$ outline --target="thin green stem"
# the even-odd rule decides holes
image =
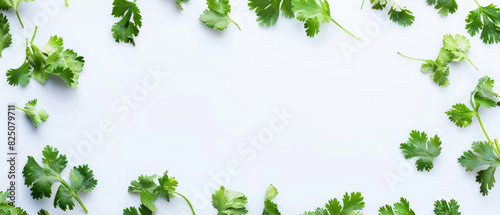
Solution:
[[[488,140],[489,142],[492,146],[497,156],[500,157],[500,151],[498,147],[498,140],[495,140],[495,142],[492,141],[486,131],[483,124],[481,119],[478,113],[479,112],[475,112],[475,114],[477,118],[481,128],[484,134]]]
[[[185,200],[188,204],[193,214],[194,215],[196,215],[193,207],[189,200],[183,195],[177,192],[173,191],[171,192],[180,196],[184,199],[185,199]]]
[[[364,6],[365,0],[362,1],[361,9],[362,11]]]
[[[331,21],[335,23],[336,25],[349,34],[358,40],[359,40],[359,37],[358,37],[352,33],[350,32],[337,22],[332,18],[330,16]]]
[[[240,31],[241,31],[241,29],[239,25],[233,20],[228,16],[226,16],[229,20],[237,26]]]
[[[474,0],[475,3],[480,7],[482,6],[476,1],[478,0]]]
[[[477,71],[478,69],[469,57],[466,57],[466,59]]]
[[[22,21],[18,12],[18,10],[15,10],[16,12],[17,17],[22,27],[23,29],[24,27],[24,25]]]
[[[65,6],[68,7],[69,6],[68,1],[69,0],[65,0]]]
[[[24,112],[26,112],[26,110],[21,108],[15,107],[13,108],[20,110]]]
[[[31,42],[32,44],[36,36],[38,27],[36,25],[34,32],[33,36],[32,37]]]
[[[86,213],[88,213],[88,211],[86,207],[85,207],[83,203],[74,191],[69,184],[62,179],[63,178],[58,177],[59,180],[64,187],[72,193],[72,195],[81,206],[85,212]]]
[[[410,59],[420,61],[427,61],[424,59],[422,59],[410,57],[403,54],[399,52],[397,52],[400,56]]]

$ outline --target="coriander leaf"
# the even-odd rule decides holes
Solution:
[[[451,34],[448,34],[443,37],[444,48],[449,51],[454,55],[452,60],[455,62],[460,62],[464,60],[464,59],[468,61],[476,70],[478,70],[477,68],[468,56],[467,54],[471,46],[469,40],[464,36],[456,34],[454,38]]]
[[[129,207],[131,208],[124,209],[123,214],[124,215],[152,215],[152,211],[148,209],[145,205],[141,205],[138,210],[134,207]]]
[[[181,4],[182,3],[186,3],[190,0],[175,0],[180,10],[183,10],[183,8]]]
[[[387,3],[387,0],[370,0],[371,4],[372,4],[372,8],[378,10],[382,10],[386,7]]]
[[[24,27],[23,23],[19,15],[18,8],[19,4],[23,1],[26,2],[33,1],[35,0],[0,0],[0,9],[3,10],[7,10],[11,8],[14,8],[15,11],[19,21],[22,27],[23,29]]]
[[[347,30],[331,17],[329,3],[325,0],[292,0],[292,10],[299,21],[305,22],[304,26],[309,37],[313,37],[319,32],[319,28],[321,24],[332,22],[334,23],[346,32],[357,39],[360,39]]]
[[[254,10],[258,17],[257,21],[261,27],[265,27],[266,28],[275,25],[279,17],[280,9],[283,16],[287,18],[293,18],[294,16],[291,5],[291,0],[249,0],[248,6],[250,7],[250,10]]]
[[[67,159],[65,155],[59,155],[59,151],[57,149],[47,145],[42,152],[43,156],[42,162],[43,167],[38,164],[32,156],[28,156],[28,161],[23,170],[23,175],[25,179],[25,184],[30,187],[32,197],[35,199],[41,199],[45,197],[51,197],[52,192],[51,188],[54,183],[59,182],[61,184],[56,193],[54,200],[54,207],[58,206],[63,210],[72,210],[74,207],[73,197],[79,203],[86,213],[88,213],[88,211],[78,197],[78,193],[83,192],[87,193],[94,189],[97,183],[91,170],[85,165],[73,168],[70,172],[69,179],[70,183],[68,183],[61,178],[61,173],[66,167],[67,163]]]
[[[142,17],[140,13],[140,10],[136,4],[136,0],[132,2],[125,0],[114,0],[113,5],[112,15],[116,18],[123,18],[112,26],[112,35],[116,42],[120,42],[131,43],[135,46],[134,38],[139,35],[139,30],[142,26]]]
[[[2,57],[2,53],[5,48],[9,47],[12,43],[12,36],[9,31],[10,31],[10,24],[9,26],[8,20],[6,16],[2,14],[0,14],[0,57]]]
[[[401,198],[400,200],[401,201],[394,204],[394,210],[392,206],[388,205],[384,206],[379,209],[379,215],[415,215],[415,213],[410,207],[409,203],[405,198]]]
[[[472,122],[472,118],[476,113],[468,108],[465,104],[459,103],[452,106],[452,109],[448,110],[446,113],[449,117],[449,119],[457,125],[457,126],[462,128],[470,126]]]
[[[467,22],[466,28],[468,32],[471,36],[475,36],[477,34],[481,31],[480,39],[486,44],[499,43],[500,41],[500,29],[497,24],[500,23],[500,9],[496,5],[492,4],[488,5],[489,6],[484,7],[480,5],[476,2],[479,7],[475,10],[470,11],[465,21]]]
[[[227,28],[230,23],[234,23],[241,31],[241,29],[238,24],[231,19],[228,15],[231,11],[231,7],[229,4],[229,0],[207,0],[207,4],[208,8],[201,14],[199,19],[208,27],[212,29],[216,29],[221,31]]]
[[[12,203],[8,201],[7,202],[7,197],[10,195],[9,192],[6,192],[0,191],[0,214],[5,215],[29,215],[23,209],[16,207],[12,206]]]
[[[249,211],[245,207],[247,203],[247,197],[243,194],[239,192],[227,190],[222,185],[221,188],[212,194],[212,204],[218,211],[217,215],[242,215],[247,213]]]
[[[457,202],[453,199],[449,201],[449,203],[445,200],[436,201],[434,205],[435,207],[434,211],[435,215],[461,215],[461,212],[459,212],[459,207],[460,207]]]
[[[430,171],[433,167],[433,159],[439,156],[441,152],[441,143],[440,138],[436,135],[428,139],[426,132],[415,131],[415,130],[410,133],[410,139],[405,143],[401,144],[400,148],[406,159],[410,159],[416,157],[420,158],[416,162],[418,172],[425,170]]]
[[[422,66],[420,71],[424,74],[429,74],[432,80],[440,86],[445,87],[449,86],[450,83],[448,78],[449,74],[449,67],[446,65],[451,62],[453,58],[453,53],[443,47],[440,51],[436,60],[431,60],[421,59],[409,57],[398,52],[399,55],[406,58],[423,62]]]
[[[433,5],[435,5],[435,9],[439,9],[438,13],[442,16],[447,16],[456,12],[458,8],[458,6],[455,0],[427,0],[427,3],[432,6]]]
[[[12,69],[8,70],[7,75],[7,80],[9,84],[9,85],[13,86],[22,85],[20,86],[25,86],[30,83],[31,75],[32,71],[29,62],[24,62],[20,67],[16,69]]]
[[[498,94],[493,91],[494,84],[494,80],[487,76],[483,76],[485,77],[480,78],[476,87],[472,92],[472,94],[476,104],[475,109],[477,113],[479,107],[482,106],[488,108],[496,107],[497,105],[497,101],[496,101],[499,96]]]
[[[357,214],[362,215],[361,211],[364,207],[365,203],[363,202],[363,198],[360,192],[353,192],[350,194],[346,192],[343,197],[342,202],[343,206],[336,198],[328,201],[328,202],[325,206],[326,209],[321,208],[317,208],[315,212],[306,212],[302,215],[332,215]]]
[[[50,215],[48,212],[42,209],[36,214],[39,215]]]
[[[492,146],[489,142],[474,142],[472,146],[472,151],[470,150],[464,153],[458,160],[460,164],[464,167],[466,167],[466,171],[472,171],[481,166],[487,166],[487,169],[480,170],[477,174],[476,181],[480,183],[480,191],[484,196],[488,195],[489,190],[493,188],[495,182],[495,178],[494,176],[496,169],[500,163],[500,159],[495,152],[494,148]]]
[[[278,194],[278,192],[276,188],[271,184],[267,189],[265,197],[265,206],[264,208],[263,215],[281,215],[281,214],[276,203],[272,202],[272,201]]]
[[[32,101],[27,102],[24,108],[24,109],[15,107],[17,108],[16,109],[23,111],[31,120],[36,129],[39,125],[46,120],[49,116],[46,111],[42,109],[40,110],[38,110],[36,109],[37,99],[30,100]]]
[[[409,10],[405,7],[400,6],[402,5],[397,4],[395,0],[390,0],[391,5],[391,9],[389,11],[389,18],[394,22],[404,27],[410,26],[413,24],[415,17],[410,10]]]

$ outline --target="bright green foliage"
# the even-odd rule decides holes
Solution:
[[[120,42],[131,43],[135,46],[134,38],[139,35],[139,30],[142,26],[142,17],[140,13],[140,10],[136,4],[136,0],[132,2],[125,0],[113,0],[113,6],[112,15],[116,18],[121,18],[121,20],[115,23],[112,27],[111,31],[114,38],[116,42]]]
[[[151,211],[154,212],[158,210],[155,205],[155,201],[159,198],[165,199],[168,203],[170,200],[170,198],[174,197],[174,194],[180,196],[186,200],[192,210],[193,214],[195,214],[194,210],[191,204],[187,198],[181,194],[175,191],[178,185],[177,180],[173,177],[168,177],[168,170],[161,176],[154,175],[150,176],[142,175],[138,177],[138,180],[134,180],[128,188],[128,192],[133,193],[139,193],[141,201],[141,203]],[[158,184],[154,181],[157,179]]]
[[[14,8],[15,11],[19,21],[22,27],[24,28],[23,22],[22,21],[19,15],[18,8],[19,4],[23,1],[26,2],[33,1],[35,0],[0,0],[0,9],[3,10],[9,10],[10,8]]]
[[[373,9],[379,10],[383,10],[387,5],[389,3],[391,8],[390,9],[388,13],[390,20],[404,27],[410,26],[414,23],[415,18],[411,11],[407,9],[407,8],[400,5],[395,1],[393,0],[370,0]]]
[[[10,26],[8,22],[8,20],[6,16],[2,14],[0,14],[0,57],[2,57],[2,53],[5,48],[9,47],[12,43],[12,36],[10,33]]]
[[[429,171],[433,168],[433,159],[439,156],[441,152],[441,143],[440,139],[436,134],[434,137],[428,138],[426,133],[414,130],[410,134],[410,138],[406,143],[402,143],[400,147],[405,158],[408,159],[416,157],[420,158],[416,162],[417,170],[420,171],[426,170]]]
[[[265,206],[263,211],[263,215],[281,215],[281,214],[276,203],[272,202],[272,201],[278,194],[278,192],[276,188],[271,184],[267,189],[265,199],[265,203],[264,201]]]
[[[315,211],[305,212],[301,215],[360,215],[364,214],[360,211],[364,208],[365,203],[363,202],[363,198],[360,192],[352,192],[351,194],[345,193],[342,200],[342,205],[336,198],[328,201],[324,208],[317,208]]]
[[[78,55],[77,53],[70,49],[64,49],[63,44],[63,39],[53,35],[45,46],[38,46],[33,44],[33,41],[36,35],[36,28],[31,42],[27,43],[26,58],[23,64],[18,69],[10,69],[7,73],[7,80],[11,86],[15,86],[19,85],[26,86],[32,78],[43,84],[47,81],[50,75],[58,76],[66,82],[71,88],[76,88],[78,84],[79,74],[83,69],[85,61],[83,57]]]
[[[175,0],[177,4],[181,11],[182,9],[183,11],[182,3],[186,3],[190,0]]]
[[[10,202],[6,200],[9,195],[9,192],[6,192],[0,191],[0,214],[5,215],[28,215],[23,209],[16,207],[11,206]]]
[[[218,211],[217,215],[240,215],[247,214],[248,211],[245,206],[248,203],[247,198],[245,195],[239,192],[224,189],[226,188],[221,185],[221,188],[212,194],[212,204]]]
[[[207,0],[207,4],[208,8],[201,14],[199,19],[208,27],[212,29],[216,29],[221,31],[227,28],[230,23],[233,23],[241,30],[237,23],[231,19],[228,15],[231,11],[231,7],[228,0]]]
[[[145,205],[141,205],[138,210],[134,207],[132,207],[125,209],[124,208],[123,215],[152,215],[152,211],[148,209]]]
[[[70,170],[69,175],[69,184],[61,178],[61,173],[66,167],[67,163],[67,159],[65,155],[59,155],[59,151],[57,149],[47,145],[42,152],[43,156],[42,162],[43,167],[38,164],[32,156],[28,156],[28,160],[23,169],[23,175],[25,179],[25,184],[30,188],[32,197],[35,199],[41,199],[45,197],[51,198],[52,192],[52,185],[57,182],[61,183],[55,195],[54,202],[54,207],[58,207],[64,210],[73,210],[74,206],[73,198],[79,203],[86,213],[89,213],[78,196],[78,193],[89,193],[94,189],[97,184],[97,180],[94,178],[93,171],[88,168],[88,165],[78,166]]]
[[[298,20],[304,22],[304,26],[306,30],[306,34],[310,37],[314,37],[315,35],[319,33],[319,27],[323,24],[331,22],[335,23],[338,26],[346,32],[357,39],[360,39],[348,31],[331,17],[329,3],[325,0],[292,0],[292,10]]]
[[[466,28],[468,32],[471,36],[475,36],[477,34],[481,31],[480,38],[485,44],[500,43],[500,30],[499,26],[500,20],[500,9],[496,5],[492,4],[484,7],[480,5],[475,1],[478,6],[479,7],[475,10],[470,11],[465,21],[467,22]]]
[[[456,0],[427,0],[427,3],[432,6],[433,5],[435,5],[435,9],[436,9],[440,10],[437,12],[442,16],[447,16],[456,12],[458,8],[458,6],[456,2]]]
[[[466,167],[466,171],[472,171],[481,166],[487,166],[487,169],[481,170],[477,173],[476,181],[480,183],[480,191],[483,195],[487,196],[489,191],[493,188],[495,182],[495,178],[494,176],[496,169],[500,163],[500,159],[497,154],[495,150],[491,144],[487,142],[474,142],[472,146],[472,151],[470,150],[466,152],[459,158],[459,162],[462,166]]]
[[[436,201],[434,205],[435,207],[434,211],[435,215],[461,215],[461,212],[459,212],[459,207],[460,207],[457,202],[453,199],[449,201],[449,203],[445,200]]]
[[[446,34],[448,35],[444,35],[443,40],[444,48],[452,53],[453,55],[452,61],[456,62],[460,62],[464,60],[467,60],[477,71],[477,69],[467,54],[471,46],[469,41],[465,36],[459,35],[458,34],[453,37],[451,34]]]
[[[284,17],[289,18],[294,18],[294,14],[292,10],[292,0],[249,0],[248,6],[250,7],[250,10],[254,10],[258,17],[257,21],[261,27],[265,27],[266,28],[275,25],[279,17],[280,11]]]
[[[400,200],[401,201],[394,204],[394,209],[392,206],[388,205],[386,205],[380,208],[379,211],[379,215],[415,215],[415,213],[410,207],[409,203],[405,198],[401,198]]]
[[[36,128],[49,117],[49,116],[46,111],[42,109],[40,110],[38,110],[36,109],[37,99],[30,100],[32,101],[27,102],[24,109],[15,107],[17,108],[16,109],[22,110],[31,120],[33,124],[35,127]]]

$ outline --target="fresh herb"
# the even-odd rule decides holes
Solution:
[[[43,121],[44,123],[49,116],[48,113],[44,110],[43,109],[39,110],[36,109],[37,99],[34,99],[28,102],[27,102],[23,110],[23,108],[14,107],[17,109],[22,111],[30,118],[32,122],[36,129]]]
[[[271,184],[267,189],[265,197],[265,200],[264,204],[265,206],[263,211],[263,215],[281,215],[281,214],[276,203],[272,202],[272,201],[278,194],[278,192],[276,188]]]
[[[405,198],[401,198],[400,200],[401,201],[394,204],[394,209],[392,206],[388,205],[386,205],[380,208],[379,211],[379,215],[415,215],[415,213],[410,207],[409,203]]]
[[[226,190],[224,186],[221,186],[219,190],[215,191],[212,195],[212,204],[218,211],[217,215],[240,215],[247,214],[248,211],[245,206],[248,203],[247,198],[245,195],[239,192],[228,190]]]
[[[414,23],[415,17],[412,12],[405,7],[404,7],[400,5],[394,0],[370,0],[370,1],[372,5],[372,9],[381,10],[383,10],[386,6],[389,1],[391,7],[388,13],[390,20],[404,27],[410,26]],[[365,0],[363,0],[361,8],[362,10]]]
[[[50,75],[60,76],[67,84],[73,88],[76,88],[78,84],[79,74],[83,69],[85,61],[83,57],[78,55],[77,53],[70,49],[64,49],[63,44],[63,39],[53,35],[45,46],[37,46],[33,44],[37,31],[35,27],[35,31],[30,43],[26,38],[26,57],[24,63],[18,69],[10,69],[7,73],[7,79],[10,85],[15,86],[19,85],[26,86],[32,78],[43,84],[47,81]]]
[[[187,3],[189,0],[175,0],[180,10],[183,10],[183,8],[181,4],[183,3]]]
[[[306,34],[310,37],[314,37],[315,35],[319,33],[319,29],[321,25],[327,23],[332,22],[334,23],[343,30],[358,40],[359,38],[347,30],[341,25],[336,21],[334,20],[330,14],[330,10],[329,3],[325,0],[292,0],[292,9],[295,15],[298,20],[304,22],[304,26],[306,30]]]
[[[420,158],[416,162],[417,170],[420,171],[426,170],[429,171],[433,168],[433,159],[439,156],[441,152],[441,142],[440,138],[436,135],[434,137],[428,138],[426,133],[414,130],[410,134],[410,139],[405,143],[401,144],[400,148],[406,159],[410,159],[416,157]]]
[[[280,11],[284,17],[289,18],[294,18],[294,14],[292,10],[292,0],[249,0],[248,6],[250,7],[250,10],[254,10],[258,17],[257,21],[261,27],[265,27],[266,28],[275,25],[279,17]]]
[[[212,29],[216,29],[221,31],[227,28],[229,24],[233,23],[241,30],[238,24],[230,18],[228,14],[231,12],[231,7],[228,0],[207,0],[207,4],[208,8],[201,14],[199,19],[208,27]]]
[[[428,5],[433,6],[431,5],[435,5],[435,9],[439,10],[438,13],[442,16],[444,17],[454,13],[457,11],[458,7],[456,0],[427,0]]]
[[[130,208],[125,209],[124,208],[123,215],[152,215],[152,211],[145,206],[146,205],[141,204],[141,205],[138,209],[134,207],[130,207]]]
[[[434,211],[435,215],[461,215],[461,212],[459,212],[459,206],[456,200],[452,199],[449,203],[445,200],[440,200],[436,201],[434,205],[435,207]]]
[[[142,17],[140,13],[140,10],[136,4],[136,0],[133,0],[133,2],[126,0],[113,0],[113,6],[112,15],[116,18],[121,18],[121,20],[115,23],[112,27],[111,31],[114,38],[116,42],[121,42],[130,43],[135,46],[134,38],[139,35],[139,30],[142,26]]]
[[[18,7],[21,2],[24,1],[24,2],[35,1],[33,0],[0,0],[0,10],[9,10],[10,8],[14,8],[15,11],[18,19],[22,27],[23,29],[24,27],[24,25],[19,15]]]
[[[475,36],[477,34],[481,31],[480,38],[485,44],[500,43],[500,29],[499,25],[500,21],[500,9],[496,5],[492,4],[484,7],[479,4],[476,0],[474,0],[478,7],[476,10],[470,11],[466,19],[466,28],[468,32],[471,36]]]
[[[436,60],[431,60],[409,57],[398,52],[399,55],[406,58],[423,62],[422,66],[420,71],[425,74],[429,74],[432,80],[441,87],[445,87],[449,86],[450,82],[448,78],[449,74],[449,69],[448,64],[452,62],[460,62],[466,60],[477,70],[477,68],[470,59],[467,54],[471,46],[469,40],[465,36],[459,35],[453,36],[448,34],[443,36],[443,47],[440,51]]]
[[[143,175],[139,176],[137,180],[132,181],[130,186],[128,188],[128,192],[133,193],[139,193],[141,201],[141,203],[153,212],[158,211],[155,205],[155,201],[159,198],[165,199],[169,203],[171,198],[177,195],[183,198],[189,205],[193,215],[195,215],[194,209],[189,200],[183,195],[175,191],[178,185],[177,180],[173,177],[168,177],[168,171],[165,171],[163,175],[161,176],[154,175],[150,176]],[[157,179],[158,184],[153,180]]]
[[[73,198],[77,201],[86,213],[88,213],[88,211],[78,196],[78,193],[89,193],[94,189],[97,184],[97,180],[94,178],[93,171],[89,169],[88,165],[81,165],[70,170],[69,175],[69,184],[61,178],[61,173],[66,167],[68,161],[65,155],[59,155],[59,151],[57,149],[47,145],[42,152],[43,156],[42,161],[43,167],[38,164],[32,156],[28,156],[28,160],[23,169],[23,175],[25,179],[25,184],[31,189],[31,196],[35,199],[41,199],[45,197],[51,198],[52,192],[52,185],[57,182],[61,183],[54,198],[54,207],[58,207],[65,211],[66,209],[73,210],[75,205],[73,199]]]
[[[2,53],[5,48],[9,47],[12,43],[12,34],[10,34],[10,25],[6,16],[5,15],[0,13],[0,57],[2,57]]]
[[[362,197],[361,193],[357,192],[352,192],[351,194],[345,193],[342,200],[343,205],[341,205],[340,201],[336,199],[330,200],[328,202],[325,206],[325,208],[317,208],[315,211],[305,212],[301,215],[337,215],[352,214],[356,214],[363,215],[360,211],[364,208],[365,204],[363,201],[364,198]]]
[[[462,103],[455,104],[451,109],[446,112],[450,120],[455,123],[458,127],[467,127],[471,125],[473,116],[476,117],[483,132],[487,140],[482,142],[474,142],[472,145],[472,150],[466,151],[458,160],[461,165],[466,168],[466,171],[472,171],[481,166],[487,166],[487,169],[481,170],[477,173],[476,181],[480,183],[480,193],[487,196],[489,191],[494,186],[495,180],[494,176],[496,169],[500,163],[500,147],[497,139],[492,140],[487,133],[484,126],[479,113],[479,109],[481,106],[487,108],[492,108],[499,105],[498,100],[499,95],[493,91],[494,84],[494,80],[487,76],[480,78],[476,87],[470,94],[470,103],[471,109]]]

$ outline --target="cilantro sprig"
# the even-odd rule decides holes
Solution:
[[[19,68],[7,70],[7,80],[10,85],[15,86],[20,85],[25,86],[29,83],[31,78],[43,84],[48,80],[50,75],[58,76],[66,82],[71,88],[76,88],[78,84],[79,74],[83,69],[85,61],[83,57],[78,55],[74,50],[63,48],[63,39],[57,36],[52,36],[45,46],[38,46],[33,43],[36,36],[37,30],[39,28],[36,27],[32,38],[30,42],[26,38],[26,57],[24,63]]]
[[[391,8],[390,8],[388,13],[389,17],[389,19],[398,24],[404,27],[410,26],[414,23],[415,17],[411,11],[405,7],[400,5],[396,1],[392,0],[370,0],[370,1],[372,5],[372,9],[379,10],[383,10],[387,5],[389,3]],[[366,0],[363,0],[361,8],[362,10],[364,5],[365,1]]]
[[[78,193],[89,193],[94,189],[97,184],[97,180],[94,178],[93,171],[89,169],[88,165],[75,166],[69,173],[69,183],[62,179],[61,174],[67,165],[67,156],[60,154],[56,147],[46,146],[42,152],[43,156],[42,162],[43,166],[40,166],[32,156],[28,156],[28,160],[23,169],[23,175],[25,179],[25,184],[31,189],[31,196],[35,199],[41,199],[45,197],[50,198],[52,195],[52,187],[54,183],[58,182],[61,184],[57,190],[54,199],[54,207],[58,207],[65,211],[66,210],[73,210],[75,204],[73,200],[74,199],[78,202],[85,212],[88,213],[87,209],[79,198]]]
[[[152,211],[145,206],[146,205],[141,204],[139,208],[131,207],[124,209],[123,214],[124,215],[152,215]]]
[[[261,27],[266,28],[275,25],[279,17],[281,11],[282,16],[289,18],[295,18],[294,14],[292,10],[292,0],[249,0],[248,6],[250,7],[250,10],[255,10],[256,15],[258,16],[257,21]]]
[[[332,215],[353,214],[357,214],[361,215],[363,213],[359,212],[364,208],[365,204],[363,200],[363,196],[358,192],[353,192],[350,194],[346,192],[343,197],[342,204],[336,198],[328,201],[323,208],[318,207],[315,211],[305,212],[301,215]]]
[[[405,198],[401,198],[400,201],[401,202],[394,203],[394,209],[392,206],[388,205],[386,205],[380,208],[378,214],[381,215],[415,215],[415,212],[410,208],[410,204],[409,203]]]
[[[193,207],[189,200],[183,195],[175,191],[178,185],[178,181],[174,177],[170,177],[167,169],[162,176],[153,175],[149,176],[143,175],[139,176],[137,180],[132,181],[130,186],[128,188],[128,193],[139,193],[141,202],[147,209],[153,212],[158,211],[155,205],[155,201],[159,198],[165,199],[169,203],[171,198],[177,195],[183,198],[188,204],[193,214],[196,215]],[[126,209],[128,213],[124,211],[124,215],[129,214],[133,214],[134,208]],[[141,206],[139,209],[143,215],[149,212]],[[154,181],[157,179],[158,184]]]
[[[19,4],[23,1],[26,2],[33,1],[35,0],[0,0],[0,10],[9,10],[10,8],[14,8],[16,15],[22,27],[23,29],[24,27],[24,25],[20,17],[18,9]]]
[[[245,206],[248,203],[247,198],[244,194],[236,191],[226,190],[224,186],[221,186],[219,190],[215,191],[212,195],[212,204],[218,211],[217,215],[245,215],[248,211]]]
[[[30,100],[32,101],[27,102],[24,108],[20,108],[16,107],[15,108],[22,111],[31,119],[32,123],[35,127],[36,129],[43,121],[44,123],[49,116],[48,113],[44,110],[42,109],[38,110],[36,109],[37,99]]]
[[[428,5],[432,6],[435,5],[435,9],[439,10],[438,13],[442,16],[444,17],[454,13],[458,10],[458,5],[456,2],[456,0],[427,0]]]
[[[307,36],[312,37],[319,33],[319,29],[321,25],[327,23],[332,22],[334,23],[343,30],[358,40],[360,38],[350,32],[341,25],[335,20],[331,17],[329,4],[327,0],[292,0],[292,10],[298,20],[304,22],[304,27],[306,31]]]
[[[0,13],[0,57],[2,57],[2,53],[5,48],[9,47],[12,43],[12,35],[10,32],[10,25],[6,16],[5,15]]]
[[[397,53],[401,56],[410,59],[423,62],[420,71],[424,74],[429,74],[432,80],[441,87],[445,87],[449,86],[450,82],[448,78],[449,74],[449,69],[448,64],[452,62],[460,62],[466,60],[469,62],[474,69],[479,70],[472,61],[467,54],[471,47],[469,40],[465,36],[459,35],[452,36],[451,34],[447,34],[443,36],[443,46],[440,51],[436,60],[424,59],[415,58],[407,56],[399,52]]]
[[[112,31],[112,35],[116,42],[121,42],[130,43],[135,46],[135,42],[134,38],[139,35],[139,30],[142,26],[142,18],[140,10],[137,5],[135,0],[131,2],[127,0],[113,0],[113,6],[112,15],[116,18],[121,18],[121,20],[113,24],[111,31]]]
[[[460,213],[459,210],[460,206],[458,205],[457,201],[453,199],[448,202],[447,201],[443,199],[444,200],[440,200],[436,201],[434,205],[435,207],[434,211],[435,215],[461,215],[461,211]]]
[[[228,0],[207,0],[207,4],[208,8],[201,14],[199,18],[208,28],[215,29],[221,31],[225,29],[232,23],[237,26],[239,30],[241,30],[240,26],[233,20],[228,16],[231,11],[231,7]]]
[[[406,159],[410,159],[416,157],[420,158],[416,161],[417,171],[423,171],[425,170],[430,171],[433,167],[433,159],[439,156],[441,152],[441,142],[440,138],[436,135],[434,137],[428,138],[426,132],[414,131],[410,132],[410,137],[408,141],[400,145],[400,148]]]
[[[495,178],[494,176],[496,169],[500,163],[500,146],[497,138],[492,140],[486,131],[486,130],[479,114],[480,107],[488,108],[492,108],[500,105],[498,101],[499,95],[493,91],[494,84],[494,80],[487,76],[480,78],[476,87],[470,94],[470,108],[466,105],[462,103],[456,104],[449,110],[446,113],[451,121],[461,128],[468,127],[472,124],[473,117],[475,116],[487,140],[488,141],[480,141],[472,143],[472,150],[466,151],[458,160],[461,165],[466,168],[466,171],[472,171],[482,166],[487,166],[487,169],[480,170],[477,174],[476,181],[480,183],[480,193],[486,196],[493,187],[495,182]]]
[[[278,194],[278,192],[276,188],[271,184],[267,189],[265,197],[263,214],[261,215],[281,215],[281,214],[276,203],[272,202],[272,201]]]
[[[466,19],[466,29],[471,36],[474,36],[480,32],[480,38],[485,44],[500,43],[500,8],[493,4],[486,6],[482,6],[475,0],[474,1],[478,7],[477,9],[470,11]]]

